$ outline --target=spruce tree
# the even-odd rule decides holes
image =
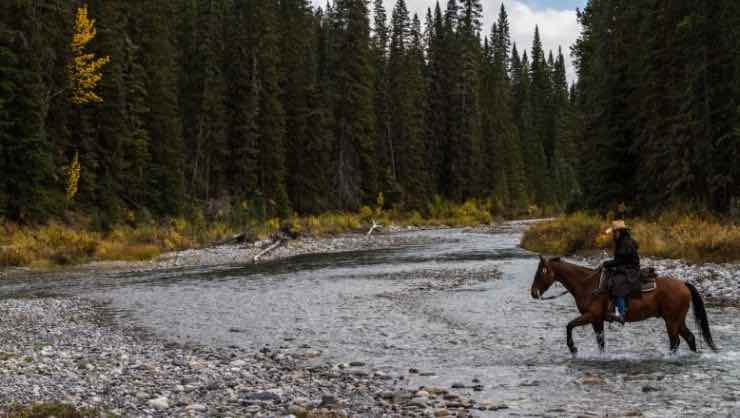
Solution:
[[[255,21],[259,25],[256,42],[259,47],[256,52],[257,72],[260,85],[259,90],[259,111],[256,119],[259,135],[259,187],[268,204],[268,211],[270,215],[288,216],[290,209],[290,205],[286,189],[285,178],[285,113],[280,98],[279,73],[279,39],[277,29],[277,5],[273,3],[266,3],[255,6],[256,17]]]
[[[330,135],[327,116],[328,110],[322,100],[318,87],[318,76],[317,50],[320,28],[317,20],[312,14],[307,0],[288,0],[281,3],[280,9],[281,39],[281,99],[286,111],[286,143],[289,150],[286,155],[287,175],[287,190],[294,209],[301,213],[316,213],[328,209],[329,189],[327,168],[329,164],[330,150]]]
[[[172,24],[169,18],[174,12],[172,4],[163,2],[138,1],[133,9],[138,11],[132,25],[138,29],[138,41],[141,46],[141,60],[146,72],[146,87],[149,101],[147,105],[149,111],[145,119],[145,128],[151,141],[150,146],[151,159],[146,170],[147,184],[147,207],[159,215],[172,215],[180,213],[183,207],[185,191],[184,178],[184,152],[181,123],[177,93],[176,56]]]
[[[340,207],[351,209],[356,208],[363,202],[368,203],[374,202],[377,196],[377,176],[375,152],[375,116],[373,112],[373,77],[369,44],[369,17],[365,0],[337,0],[336,5],[336,23],[339,31],[336,35],[335,81],[336,85],[335,120],[336,143],[335,148],[334,187]]]

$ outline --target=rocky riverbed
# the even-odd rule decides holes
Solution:
[[[322,350],[291,338],[282,338],[255,351],[238,346],[210,347],[177,342],[156,336],[128,321],[114,321],[108,304],[84,298],[40,295],[0,299],[0,417],[4,408],[41,402],[61,402],[118,416],[305,416],[328,417],[359,416],[475,416],[477,411],[505,408],[501,403],[472,400],[462,392],[481,386],[472,381],[450,387],[409,386],[407,382],[420,372],[412,368],[390,371],[348,358],[344,362],[324,361]],[[406,282],[406,291],[385,294],[380,297],[403,299],[408,303],[414,292],[444,291],[501,277],[495,271],[429,272],[421,277],[398,275],[392,279]],[[270,257],[277,258],[313,250],[331,251],[411,244],[402,234],[394,236],[348,236],[326,240],[304,240],[297,245],[284,247]],[[170,259],[157,261],[158,268],[172,267],[170,263],[224,262],[235,253],[244,258],[257,251],[230,246],[206,251],[188,251]],[[230,332],[239,333],[245,330],[233,328]],[[425,242],[416,238],[415,245]]]
[[[0,396],[0,416],[5,408],[37,402],[61,402],[120,416],[305,416],[310,413],[316,416],[475,416],[475,409],[487,410],[506,407],[493,402],[476,402],[456,393],[466,388],[462,383],[457,388],[421,387],[416,390],[400,389],[408,375],[419,372],[413,370],[392,374],[374,370],[362,362],[354,362],[306,367],[307,360],[319,358],[322,353],[306,345],[296,346],[287,341],[277,347],[266,347],[256,352],[248,352],[237,347],[223,348],[189,347],[164,342],[133,329],[124,329],[108,322],[104,307],[76,298],[43,298],[39,299],[11,299],[0,302]],[[467,382],[471,390],[477,385],[473,382]]]
[[[597,353],[590,330],[576,330],[576,341],[583,346],[581,359],[572,359],[565,348],[562,329],[576,312],[568,298],[545,302],[532,300],[528,293],[538,257],[517,247],[522,225],[515,223],[484,230],[415,231],[367,237],[357,234],[328,239],[303,239],[287,243],[255,266],[250,259],[269,243],[183,252],[149,263],[86,266],[74,270],[41,274],[16,272],[0,283],[0,417],[11,405],[59,401],[119,416],[266,416],[361,417],[554,415],[559,416],[632,414],[653,417],[737,413],[738,386],[737,309],[731,306],[709,306],[714,336],[722,352],[670,357],[659,320],[609,331],[607,356]],[[712,301],[722,301],[714,293],[733,296],[736,265],[693,266],[674,261],[645,259],[645,264],[695,282]],[[599,260],[593,257],[579,261],[595,266]]]

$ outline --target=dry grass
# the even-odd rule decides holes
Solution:
[[[199,215],[190,220],[179,218],[157,224],[150,222],[135,227],[127,226],[116,226],[106,233],[92,232],[86,229],[84,220],[78,220],[75,225],[52,223],[43,226],[25,227],[10,223],[0,224],[0,267],[30,266],[41,267],[75,264],[95,260],[143,261],[155,258],[164,252],[195,248],[217,242],[241,232],[248,231],[256,238],[263,239],[286,227],[298,235],[329,236],[350,232],[367,231],[373,220],[383,225],[446,226],[472,226],[493,223],[493,202],[471,200],[461,204],[450,204],[437,197],[423,214],[417,211],[405,212],[397,210],[384,210],[380,207],[362,207],[358,213],[341,213],[335,212],[312,216],[300,217],[296,215],[284,220],[274,218],[261,223],[251,222],[246,226],[235,227],[223,222],[207,222]]]
[[[534,225],[527,230],[523,236],[521,245],[528,250],[541,253],[564,255],[587,249],[600,248],[605,244],[599,239],[605,229],[606,221],[594,216],[583,213],[578,213]]]
[[[59,403],[43,403],[30,406],[22,407],[12,407],[5,415],[0,415],[4,418],[46,418],[50,417],[61,418],[85,418],[102,417],[103,415],[96,411],[87,409],[79,410],[70,405]]]
[[[724,262],[740,260],[740,226],[731,222],[723,222],[709,215],[683,214],[676,212],[667,212],[653,219],[639,219],[632,222],[632,235],[639,242],[641,254],[665,258],[685,259],[692,262]],[[525,233],[522,240],[522,247],[537,252],[564,255],[587,249],[611,248],[610,238],[602,233],[608,224],[607,219],[582,213],[577,213],[568,216],[534,226]]]
[[[141,261],[155,258],[163,252],[196,247],[205,243],[210,243],[234,234],[236,230],[219,223],[215,223],[206,227],[196,228],[186,221],[179,219],[163,225],[146,225],[135,228],[124,226],[117,227],[106,233],[88,231],[81,227],[52,223],[46,226],[28,227],[21,227],[15,224],[6,224],[0,227],[0,267],[66,265],[95,260],[110,260]]]

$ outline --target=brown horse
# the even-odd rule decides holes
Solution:
[[[635,322],[655,317],[662,317],[665,321],[670,342],[670,350],[675,353],[680,343],[679,335],[686,341],[692,351],[696,351],[696,339],[684,322],[690,305],[693,301],[695,319],[703,337],[709,347],[716,351],[717,349],[712,339],[704,303],[698,291],[692,284],[668,277],[657,277],[656,282],[656,289],[650,292],[631,296],[628,301],[627,322]],[[607,295],[596,296],[591,293],[597,288],[599,281],[599,271],[583,267],[554,258],[547,260],[541,256],[531,289],[531,296],[539,300],[555,281],[560,282],[575,299],[577,307],[581,315],[567,324],[567,344],[573,356],[578,352],[572,338],[572,328],[591,324],[595,332],[600,350],[603,351],[605,345],[603,332],[604,322],[610,320],[610,303]]]

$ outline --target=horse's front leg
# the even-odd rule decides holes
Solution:
[[[567,326],[567,344],[570,351],[573,355],[577,355],[577,349],[573,341],[572,336],[572,330],[576,327],[582,326],[593,322],[593,318],[591,314],[587,313],[569,322]]]
[[[600,321],[596,321],[592,323],[592,325],[600,351],[602,354],[605,350],[604,322]]]

